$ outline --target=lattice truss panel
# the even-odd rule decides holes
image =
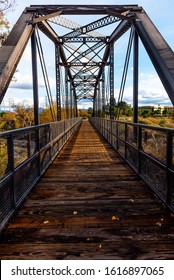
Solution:
[[[74,84],[76,91],[77,101],[88,98],[93,100],[95,91],[99,70],[104,66],[108,65],[108,61],[103,61],[104,52],[109,41],[109,35],[118,24],[120,22],[120,18],[108,15],[92,22],[82,25],[76,22],[72,21],[67,18],[60,16],[54,17],[49,19],[49,22],[65,28],[60,30],[68,33],[66,33],[61,35],[59,38],[62,45],[67,58],[65,63],[61,63],[62,66],[68,67],[71,71]],[[83,15],[83,21],[89,22],[88,18]],[[113,25],[108,28],[103,28],[109,25]],[[79,20],[82,21],[82,17],[79,17]],[[97,32],[98,28],[102,33]],[[69,29],[74,31],[69,32]],[[60,33],[58,30],[58,34]]]

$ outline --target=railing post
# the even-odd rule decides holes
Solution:
[[[142,173],[141,172],[141,156],[142,142],[142,128],[140,126],[137,128],[138,134],[138,139],[137,137],[138,141],[138,174]]]
[[[15,174],[14,157],[14,145],[13,136],[11,133],[10,135],[7,139],[8,155],[8,165],[7,169],[10,169],[10,171],[12,174],[12,194],[13,208],[14,212],[16,210],[16,206],[15,191]]]
[[[116,149],[118,152],[118,120],[116,123]]]
[[[40,133],[39,126],[36,130],[36,150],[38,153],[37,164],[38,162],[38,174],[40,178],[41,175],[41,168],[40,153]]]
[[[173,143],[172,139],[172,135],[168,130],[167,135],[167,142],[166,159],[167,159],[166,162],[166,172],[167,188],[167,204],[169,205],[171,204],[172,188],[172,183],[171,183],[172,181],[170,177],[170,172],[169,170],[172,164],[172,153],[173,147],[172,149]]]
[[[110,123],[110,135],[111,133],[110,141],[111,146],[113,142],[112,139],[112,124],[113,120],[111,120]]]
[[[127,146],[127,142],[126,144],[127,140],[127,134],[128,132],[127,131],[128,127],[126,122],[125,127],[125,159],[127,159],[127,148],[126,150]]]

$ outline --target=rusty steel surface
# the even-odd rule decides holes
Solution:
[[[88,122],[84,121],[78,131],[74,134],[31,193],[28,198],[2,236],[0,240],[0,259],[7,259],[128,259],[174,259],[174,217],[167,211],[159,200],[117,154],[113,148],[104,140]]]

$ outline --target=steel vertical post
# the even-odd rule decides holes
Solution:
[[[72,82],[72,78],[70,81],[70,118],[74,117],[73,116],[73,93]]]
[[[69,119],[69,105],[68,90],[68,76],[67,69],[65,66],[65,89],[66,101],[65,105],[66,109],[66,119]]]
[[[102,77],[102,117],[105,117],[105,68],[103,68]]]
[[[101,91],[100,82],[99,80],[98,87],[98,117],[101,117]]]
[[[114,44],[111,44],[110,47],[110,119],[114,119]]]
[[[93,106],[93,116],[96,117],[96,101],[97,95],[97,91],[96,87],[94,93]]]
[[[61,104],[60,87],[60,55],[59,46],[57,45],[55,45],[55,55],[56,71],[56,97],[57,113],[57,121],[60,121],[61,119]]]
[[[34,121],[35,125],[38,125],[39,123],[39,104],[38,87],[38,79],[37,62],[37,56],[36,39],[36,34],[35,30],[34,30],[31,37],[31,47],[32,65],[32,71],[33,87],[33,91],[34,109]]]
[[[74,107],[75,113],[74,112],[76,118],[77,116],[78,118],[78,113],[77,104],[76,91],[74,87],[73,89],[74,99],[74,103],[75,109]]]
[[[133,63],[133,121],[134,123],[138,123],[138,76],[139,58],[139,46],[138,35],[136,31],[134,31],[134,40]]]

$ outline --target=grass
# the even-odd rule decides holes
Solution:
[[[170,128],[174,129],[174,117],[162,117],[158,116],[160,117],[149,117],[147,118],[139,117],[138,120],[139,123],[145,124],[153,126],[158,126],[163,127]],[[120,120],[128,122],[132,122],[133,120],[133,118],[131,117],[122,116],[121,115]]]

